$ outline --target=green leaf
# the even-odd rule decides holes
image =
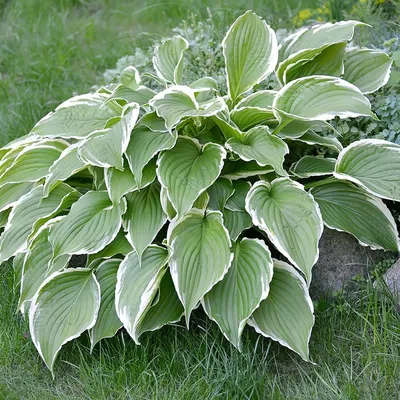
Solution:
[[[232,120],[240,130],[245,131],[253,127],[264,124],[268,121],[275,118],[272,108],[270,109],[265,109],[257,107],[241,107],[233,109],[230,115]]]
[[[31,131],[35,135],[51,137],[80,138],[84,137],[96,130],[103,129],[107,121],[111,118],[121,115],[122,109],[113,102],[105,103],[108,97],[106,94],[95,93],[93,94],[86,94],[74,97],[64,102],[56,108],[55,112],[51,112],[39,121]]]
[[[121,120],[108,129],[94,132],[83,140],[80,145],[78,150],[78,154],[82,161],[88,164],[105,168],[114,167],[123,171],[123,159],[122,155],[126,150],[128,146],[132,130],[136,123],[139,113],[139,108],[138,104],[134,103],[125,106],[126,113]]]
[[[363,94],[373,93],[388,82],[390,75],[390,71],[393,61],[386,53],[377,50],[365,49],[352,49],[347,52],[344,67],[344,79],[358,87]]]
[[[280,178],[274,180],[271,184],[261,181],[255,183],[248,193],[246,201],[246,209],[252,217],[253,223],[266,233],[271,241],[283,255],[287,257],[295,266],[303,272],[309,283],[311,279],[311,269],[319,257],[318,245],[323,229],[323,224],[318,205],[311,196],[304,190],[302,185],[287,178]]]
[[[0,186],[1,186],[7,183],[12,183],[35,182],[41,179],[47,175],[51,166],[60,157],[61,151],[59,148],[47,145],[32,145],[32,146],[25,148],[16,158],[13,163],[0,177]]]
[[[180,36],[165,40],[160,46],[155,48],[153,60],[153,64],[158,76],[167,81],[178,84],[181,83],[183,70],[183,53],[189,48],[189,44],[187,40]]]
[[[258,333],[274,340],[296,352],[306,361],[310,361],[308,345],[314,323],[313,304],[308,292],[307,287],[303,279],[297,271],[290,265],[282,261],[274,260],[274,264],[273,277],[270,283],[270,290],[267,298],[261,302],[260,306],[255,311],[249,321],[249,325],[253,326]]]
[[[221,131],[226,140],[230,138],[234,138],[238,140],[242,140],[244,134],[234,122],[230,118],[230,116],[226,109],[213,116],[213,120]]]
[[[37,231],[40,226],[63,210],[67,208],[79,198],[79,193],[68,185],[64,184],[59,184],[51,193],[47,198],[43,198],[43,186],[38,186],[17,201],[10,215],[5,229],[0,238],[0,260],[4,261],[14,255],[27,249],[29,237]]]
[[[155,108],[157,115],[165,119],[166,128],[169,130],[176,126],[180,122],[183,117],[203,117],[215,115],[222,110],[226,109],[226,105],[222,98],[217,98],[209,102],[200,105],[197,101],[194,95],[194,91],[188,86],[177,85],[175,86],[171,86],[158,94],[150,101],[149,105]]]
[[[125,153],[131,170],[140,189],[142,186],[142,173],[143,169],[148,163],[152,159],[161,151],[170,149],[175,145],[177,137],[176,130],[172,133],[166,132],[153,131],[144,125],[133,130],[128,147]]]
[[[78,156],[78,150],[79,144],[75,144],[68,147],[62,152],[60,156],[51,166],[49,170],[49,173],[46,177],[44,188],[44,196],[47,197],[51,191],[55,187],[61,182],[67,179],[78,172],[86,168],[86,164],[82,162]]]
[[[273,167],[276,172],[281,175],[287,175],[283,168],[284,156],[289,153],[289,148],[283,140],[276,136],[271,134],[268,128],[259,126],[252,129],[245,133],[242,141],[234,138],[229,139],[226,144],[227,148],[237,154],[243,161],[256,161],[260,166],[264,166],[268,165]]]
[[[326,158],[311,156],[304,156],[298,161],[292,165],[290,169],[290,173],[300,178],[309,178],[314,176],[318,176],[329,175],[333,174],[336,162],[336,159],[332,158]]]
[[[137,328],[136,327],[138,338],[143,333],[149,331],[154,331],[159,329],[165,325],[177,322],[181,319],[184,313],[183,307],[176,292],[169,270],[167,270],[161,281],[158,294],[158,301],[151,305],[146,312],[144,316],[141,320]]]
[[[224,207],[232,211],[236,211],[241,212],[246,211],[245,206],[245,202],[247,194],[251,186],[249,182],[247,182],[238,180],[233,182],[234,193],[228,199]]]
[[[320,53],[309,59],[300,59],[296,62],[290,64],[284,72],[283,79],[284,85],[295,79],[308,76],[316,75],[337,76],[342,76],[344,69],[344,64],[345,50],[347,42],[339,42],[321,49]],[[307,53],[313,50],[306,50]]]
[[[137,253],[140,262],[142,255],[145,250],[153,241],[160,230],[167,220],[166,216],[161,205],[160,194],[160,184],[156,181],[149,186],[142,190],[131,193],[126,196],[127,204],[127,211],[123,218],[128,240]]]
[[[179,216],[184,215],[192,206],[194,202],[200,194],[213,184],[220,174],[226,154],[225,150],[222,146],[213,143],[209,143],[202,147],[197,140],[185,137],[180,137],[173,149],[162,153],[158,160],[158,166],[157,173],[159,181],[167,190],[168,197]]]
[[[355,186],[355,185],[342,181],[337,182],[329,183],[311,189],[311,193],[319,205],[325,225],[332,229],[348,232],[357,238],[362,245],[370,246],[374,249],[381,249],[399,252],[399,240],[397,228],[394,219],[389,210],[382,200]]]
[[[0,228],[4,228],[6,226],[11,210],[12,209],[6,209],[8,210],[0,211]]]
[[[345,179],[353,182],[361,186],[366,190],[379,197],[396,201],[400,201],[400,145],[377,139],[365,139],[353,143],[342,151],[339,155],[335,169],[334,176],[340,179]]]
[[[305,28],[288,37],[279,49],[279,59],[283,60],[287,58],[291,55],[305,49],[317,49],[324,46],[345,41],[349,41],[353,38],[355,27],[365,25],[363,22],[349,20],[351,21],[343,21],[332,24],[333,23],[329,23],[318,25],[316,25],[310,29]]]
[[[278,93],[274,100],[274,108],[277,119],[282,120],[293,119],[307,121],[316,120],[325,121],[330,120],[338,116],[341,118],[347,118],[361,116],[369,116],[374,117],[371,108],[369,100],[365,97],[357,87],[339,78],[320,76],[311,76],[297,79],[284,86]]]
[[[284,139],[290,139],[294,140],[303,136],[309,132],[313,129],[332,128],[332,127],[329,123],[322,121],[313,121],[291,120],[287,125],[278,127],[278,131],[277,135]]]
[[[318,145],[330,148],[332,150],[333,150],[338,153],[343,150],[343,146],[341,144],[337,139],[333,137],[321,136],[313,131],[309,131],[304,134],[298,138],[293,139],[293,140],[303,142],[310,145]]]
[[[173,251],[170,261],[170,269],[176,290],[185,310],[186,323],[188,327],[191,313],[205,294],[219,281],[223,278],[231,264],[232,256],[230,249],[230,241],[228,233],[222,222],[222,215],[219,211],[204,212],[193,209],[179,220],[170,228],[167,240]]]
[[[278,92],[273,90],[260,90],[245,97],[236,105],[234,109],[238,109],[248,107],[252,107],[272,110],[272,107],[274,98]]]
[[[114,239],[114,240],[101,250],[99,252],[88,255],[88,259],[87,266],[92,262],[97,259],[103,259],[101,258],[107,259],[113,257],[117,255],[125,255],[131,252],[133,249],[132,247],[126,238],[123,230],[121,230]]]
[[[231,180],[236,180],[249,177],[266,174],[275,171],[271,166],[261,166],[254,161],[247,162],[239,161],[231,162],[233,161],[226,160],[223,169],[221,173],[221,177],[227,178]]]
[[[141,82],[139,71],[134,67],[132,66],[128,66],[123,70],[121,74],[120,79],[121,84],[133,90],[136,90],[139,86]]]
[[[68,215],[61,221],[54,225],[51,230],[49,239],[53,246],[54,250],[54,259],[63,254],[89,254],[99,252],[115,238],[120,228],[122,221],[121,215],[126,211],[126,202],[122,201],[119,205],[113,205],[108,196],[107,191],[90,191],[81,197],[72,207]]]
[[[26,301],[30,301],[34,296],[47,277],[53,273],[62,269],[67,265],[70,259],[69,255],[61,257],[54,262],[52,262],[53,249],[51,244],[48,240],[49,232],[49,227],[58,219],[54,219],[49,221],[44,225],[40,229],[31,242],[25,256],[23,266],[23,273],[21,281],[18,309],[22,307]]]
[[[34,183],[30,182],[24,182],[22,183],[11,183],[3,185],[0,189],[0,211],[4,211],[14,206],[19,199],[23,196],[30,192],[34,188]]]
[[[248,11],[237,19],[231,26],[222,42],[223,52],[226,66],[228,93],[234,104],[238,96],[252,87],[267,77],[274,69],[277,61],[278,53],[278,47],[275,32],[267,25],[265,21],[252,12]]]
[[[29,314],[30,331],[32,339],[39,353],[54,376],[53,365],[59,351],[64,344],[79,336],[86,330],[92,328],[95,324],[100,304],[100,287],[91,270],[87,269],[77,268],[55,273],[41,286],[31,306]]]
[[[118,272],[115,299],[115,303],[117,314],[123,325],[136,344],[140,344],[139,339],[140,332],[139,327],[159,288],[161,280],[166,271],[166,265],[170,257],[169,251],[163,247],[155,245],[151,245],[144,251],[141,263],[140,264],[138,254],[134,251],[127,255],[120,265]]]
[[[152,90],[144,86],[140,86],[135,90],[132,89],[123,85],[118,85],[114,90],[109,97],[106,103],[107,104],[115,100],[121,100],[127,103],[136,103],[142,106],[148,104],[150,100],[154,97],[156,93]],[[104,124],[103,126],[97,129],[104,129]]]
[[[269,249],[262,240],[254,239],[249,239],[245,238],[240,242],[233,244],[233,259],[232,264],[222,281],[218,282],[204,297],[203,304],[206,312],[210,319],[216,322],[224,335],[236,348],[241,349],[241,336],[248,319],[268,295],[270,282],[273,274],[272,261]]]
[[[218,210],[222,212],[228,199],[233,194],[234,190],[232,183],[229,179],[225,178],[218,178],[208,189],[207,191],[210,197],[210,201],[207,207],[213,210]]]
[[[226,227],[229,232],[230,237],[232,241],[236,241],[239,236],[243,231],[252,227],[253,225],[251,216],[245,211],[239,212],[241,211],[232,211],[226,208],[223,211],[224,222],[224,226]]]
[[[97,319],[95,324],[89,332],[91,344],[91,351],[94,347],[101,339],[113,337],[116,333],[123,325],[117,316],[115,305],[115,290],[117,282],[117,273],[121,260],[117,259],[108,259],[110,260],[103,261],[97,269],[95,275],[100,286],[101,300]]]
[[[150,130],[154,132],[169,132],[165,125],[165,120],[162,118],[157,116],[156,112],[148,112],[141,117],[137,123],[135,128],[143,127],[147,127]]]
[[[135,178],[130,169],[126,166],[125,162],[125,167],[123,171],[115,168],[106,168],[104,174],[105,179],[105,183],[109,197],[112,200],[113,204],[118,204],[123,196],[128,193],[138,190],[137,184]]]

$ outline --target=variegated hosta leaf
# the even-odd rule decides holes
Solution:
[[[51,244],[48,240],[49,232],[49,227],[58,219],[53,219],[41,227],[40,229],[31,242],[25,256],[23,266],[23,273],[20,288],[20,295],[18,307],[20,309],[26,301],[30,301],[34,296],[47,277],[53,273],[62,269],[67,265],[70,259],[70,255],[65,255],[52,262],[53,249]]]
[[[88,255],[88,259],[87,266],[92,262],[97,259],[108,259],[115,256],[120,255],[125,255],[131,252],[133,249],[132,247],[126,238],[123,230],[121,230],[114,239],[114,240],[101,250],[99,252]]]
[[[221,131],[226,140],[231,139],[229,138],[234,138],[238,140],[242,140],[244,135],[237,125],[231,120],[228,112],[225,110],[216,114],[213,118],[214,121]]]
[[[213,210],[218,210],[222,212],[228,199],[233,195],[234,189],[232,183],[229,179],[225,178],[218,178],[207,190],[210,198],[209,203],[207,207]]]
[[[124,170],[120,170],[112,167],[110,168],[106,168],[104,174],[106,188],[110,198],[114,204],[118,204],[123,196],[128,193],[132,192],[138,189],[135,178],[131,171],[127,165],[127,161],[124,164]]]
[[[246,211],[245,206],[245,202],[247,194],[251,186],[249,182],[248,182],[238,180],[233,182],[234,193],[228,199],[226,203],[225,208],[232,211],[236,211],[241,212]]]
[[[123,70],[121,74],[120,79],[121,84],[133,90],[136,90],[140,85],[141,81],[139,72],[136,68],[132,66],[128,66]]]
[[[196,99],[199,103],[208,101],[214,98],[218,92],[218,86],[217,82],[214,78],[210,77],[203,77],[194,82],[190,83],[190,87],[194,90]]]
[[[311,156],[305,156],[291,166],[290,171],[292,174],[300,178],[307,178],[315,176],[332,175],[334,170],[336,162],[336,159],[332,158],[326,158]]]
[[[343,78],[356,86],[365,94],[374,92],[387,83],[390,76],[390,71],[393,60],[385,53],[377,50],[365,49],[354,49],[347,52],[344,67],[344,74]]]
[[[222,222],[222,215],[219,211],[204,212],[193,209],[170,228],[167,240],[172,249],[172,255],[170,261],[170,269],[176,290],[185,310],[186,325],[189,326],[190,315],[192,311],[207,292],[219,281],[223,278],[231,264],[232,256],[230,249],[230,241],[228,233]]]
[[[214,183],[220,174],[226,154],[225,150],[222,146],[213,143],[209,143],[202,147],[197,140],[184,137],[179,137],[174,148],[161,154],[158,160],[158,168],[157,172],[159,181],[167,190],[168,197],[179,216],[184,215],[192,206],[194,202],[201,193]]]
[[[99,93],[87,94],[76,96],[64,102],[57,107],[55,111],[50,113],[40,120],[30,132],[40,136],[54,137],[75,138],[81,138],[86,136],[96,130],[103,129],[107,121],[111,118],[121,115],[122,108],[113,102],[105,103],[109,95]]]
[[[236,105],[234,109],[236,109],[248,107],[252,107],[272,110],[272,107],[274,98],[278,92],[273,90],[260,90],[245,97]]]
[[[124,201],[117,205],[113,205],[106,191],[90,191],[81,197],[71,208],[70,212],[66,217],[51,228],[49,239],[53,246],[54,250],[54,259],[63,254],[89,254],[99,252],[114,239],[120,228],[122,221],[122,216],[126,210],[126,202]]]
[[[119,203],[122,196],[126,194],[148,186],[156,179],[156,160],[153,159],[143,168],[140,187],[139,187],[135,178],[126,162],[125,162],[123,172],[114,168],[105,169],[105,184],[111,200],[115,203]]]
[[[60,156],[62,150],[54,146],[46,145],[33,145],[24,149],[16,158],[13,163],[0,177],[0,186],[10,183],[35,182],[46,176],[49,172],[50,168],[53,164]]]
[[[242,141],[235,138],[229,139],[226,144],[227,148],[237,154],[243,161],[256,161],[260,166],[264,166],[268,165],[274,168],[277,173],[281,175],[287,175],[283,168],[284,156],[289,153],[289,149],[287,145],[283,140],[276,136],[271,134],[268,128],[259,126],[252,129],[245,133]]]
[[[170,131],[166,128],[164,119],[158,116],[156,112],[148,112],[141,117],[137,123],[135,128],[142,127],[146,127],[150,130],[154,132],[166,132]]]
[[[252,227],[253,226],[251,217],[247,211],[232,211],[226,208],[223,211],[224,225],[229,232],[230,237],[232,241],[236,241],[239,236],[243,231]]]
[[[275,118],[272,108],[268,109],[261,108],[257,107],[242,107],[233,109],[230,115],[231,119],[236,125],[240,130],[245,131],[253,127],[264,124],[268,121]]]
[[[123,325],[136,344],[140,344],[139,339],[140,332],[139,327],[159,288],[161,280],[166,271],[166,265],[170,257],[169,249],[155,245],[150,245],[144,252],[140,264],[138,254],[134,251],[127,255],[120,265],[117,276],[117,281],[115,299],[115,303],[117,314]]]
[[[310,132],[312,129],[316,129],[327,128],[332,127],[327,122],[321,121],[312,121],[292,120],[287,125],[278,128],[278,136],[284,139],[291,139],[293,140],[302,137],[306,133]]]
[[[95,324],[100,304],[100,287],[92,271],[88,269],[76,268],[54,273],[41,287],[31,305],[29,313],[30,332],[33,341],[39,353],[54,376],[53,365],[59,351],[64,344],[79,336],[86,330],[92,328]]]
[[[46,177],[44,188],[44,196],[46,197],[57,184],[67,179],[78,172],[84,169],[87,166],[81,160],[78,156],[78,150],[79,144],[75,144],[68,147],[62,152],[60,156],[51,166],[49,170],[49,173]]]
[[[183,117],[203,117],[216,115],[219,112],[226,109],[226,105],[222,98],[217,98],[201,105],[196,100],[193,89],[187,86],[179,85],[172,86],[157,94],[150,102],[149,105],[155,108],[157,115],[165,119],[166,128],[170,130],[180,122]]]
[[[287,58],[292,54],[296,53],[301,50],[308,49],[317,49],[322,47],[328,45],[345,41],[349,41],[353,38],[355,26],[367,25],[363,23],[349,20],[351,21],[343,21],[332,24],[333,23],[328,23],[314,26],[310,29],[303,29],[288,37],[280,47],[279,52],[279,60],[281,61]]]
[[[139,113],[139,105],[136,103],[132,103],[124,107],[125,113],[121,120],[108,129],[94,132],[82,141],[78,150],[78,154],[82,161],[88,164],[105,168],[114,167],[123,171],[123,152],[125,152],[128,146],[132,130],[136,123]]]
[[[176,36],[175,38],[168,39],[155,49],[155,54],[153,58],[153,64],[158,76],[167,81],[173,83],[180,84],[182,79],[183,65],[183,53],[189,48],[189,44],[187,40],[180,36]]]
[[[326,147],[338,153],[343,150],[343,146],[341,144],[336,138],[332,137],[322,136],[312,131],[309,131],[299,137],[292,140],[303,142],[310,145],[317,145]]]
[[[159,288],[158,297],[148,309],[138,325],[136,329],[138,337],[145,332],[158,330],[165,325],[179,321],[182,317],[184,313],[183,307],[176,292],[169,270],[167,271],[161,280]]]
[[[160,194],[160,184],[156,181],[140,191],[133,192],[126,196],[127,204],[127,211],[123,218],[125,228],[127,231],[127,239],[136,251],[140,261],[145,250],[152,242],[160,230],[167,220],[166,216],[161,205]]]
[[[283,79],[284,85],[298,78],[315,75],[340,76],[343,74],[344,68],[344,62],[346,42],[339,42],[321,49],[320,53],[316,55],[311,59],[300,59],[296,62],[289,65],[284,72]],[[296,57],[297,53],[296,52],[295,59],[300,57]],[[305,50],[307,52],[313,50]]]
[[[22,279],[23,271],[23,266],[25,257],[25,253],[17,253],[13,259],[12,263],[15,279],[15,284],[16,288],[20,283]]]
[[[99,283],[101,296],[100,306],[97,319],[95,324],[89,333],[91,344],[91,351],[94,347],[101,339],[113,337],[123,324],[118,317],[115,306],[115,290],[117,282],[117,273],[121,260],[117,259],[109,259],[101,263],[97,269],[95,274],[96,278]]]
[[[167,132],[153,131],[146,126],[141,126],[132,130],[132,133],[128,147],[125,153],[130,167],[133,173],[139,188],[142,188],[142,175],[143,169],[153,157],[154,157],[161,151],[170,149],[176,144],[177,134],[175,130],[171,133]]]
[[[271,241],[283,255],[287,257],[293,264],[303,272],[309,283],[311,279],[311,270],[318,258],[318,243],[323,230],[323,224],[318,205],[310,195],[303,189],[302,185],[287,178],[280,178],[274,180],[271,184],[261,181],[255,183],[248,193],[246,201],[246,209],[252,217],[253,223],[266,233]]]
[[[246,162],[239,161],[235,162],[230,161],[226,159],[223,169],[221,173],[221,177],[227,178],[231,180],[236,180],[249,177],[266,174],[275,171],[271,166],[261,166],[254,161]]]
[[[258,333],[274,340],[296,352],[306,361],[310,361],[308,345],[314,323],[313,304],[308,292],[307,286],[300,274],[290,265],[282,261],[274,260],[273,278],[270,283],[270,290],[267,298],[261,302],[260,306],[255,311],[249,321],[249,325],[253,326]]]
[[[0,189],[0,211],[4,211],[14,206],[17,201],[23,196],[30,192],[33,188],[35,184],[31,182],[23,182],[21,183],[11,183],[3,185]]]
[[[226,66],[228,93],[234,104],[239,95],[251,88],[257,83],[263,80],[274,70],[278,56],[278,48],[275,33],[262,19],[251,11],[248,11],[238,18],[231,26],[222,42],[223,52]]]
[[[320,207],[324,222],[329,228],[350,233],[356,237],[362,245],[368,245],[375,249],[381,249],[399,252],[399,237],[395,221],[389,210],[382,200],[374,196],[352,184],[342,181],[338,181],[313,188],[311,192]]]
[[[0,261],[4,261],[16,254],[27,249],[29,237],[37,231],[40,226],[63,210],[71,206],[79,197],[79,193],[71,187],[65,184],[59,184],[51,193],[47,198],[43,198],[43,185],[38,186],[17,201],[10,215],[5,229],[0,238]]]
[[[371,193],[379,197],[396,201],[400,201],[400,145],[377,139],[365,139],[353,143],[342,151],[339,155],[335,169],[334,175],[339,179],[344,179],[349,180],[361,186]]]
[[[272,261],[269,249],[262,240],[254,239],[249,239],[245,238],[240,242],[233,244],[233,251],[234,255],[232,264],[222,281],[218,282],[204,297],[203,303],[205,311],[209,317],[217,323],[225,337],[236,347],[241,349],[241,335],[248,319],[259,305],[268,295],[270,282],[273,274]]]
[[[140,86],[135,90],[132,89],[123,85],[118,85],[114,90],[109,97],[106,104],[112,102],[112,100],[116,100],[123,101],[127,103],[136,103],[142,106],[148,104],[151,99],[153,98],[156,93],[151,89],[150,89],[145,86]],[[104,128],[104,124],[101,128],[96,129],[96,130]],[[122,108],[119,114],[120,115],[122,111]]]
[[[316,120],[325,121],[330,120],[336,117],[345,118],[361,116],[369,116],[374,117],[369,100],[365,97],[357,87],[339,78],[323,76],[311,76],[297,79],[284,86],[278,93],[274,100],[274,108],[276,116],[280,121],[293,119],[307,121]]]

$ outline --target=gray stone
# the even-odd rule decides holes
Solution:
[[[319,259],[312,271],[312,280],[310,290],[312,297],[328,296],[338,290],[346,289],[351,290],[351,284],[352,278],[358,275],[366,276],[373,265],[386,258],[393,256],[392,252],[376,251],[364,246],[361,246],[355,238],[349,234],[325,228],[320,241],[320,250]]]
[[[382,277],[383,281],[385,282],[388,288],[396,300],[397,302],[399,312],[400,310],[400,257],[392,266]]]

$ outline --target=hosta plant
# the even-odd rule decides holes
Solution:
[[[124,328],[138,345],[142,334],[184,319],[189,329],[192,311],[201,306],[232,344],[241,350],[241,336],[245,325],[293,350],[309,361],[308,343],[314,322],[313,305],[308,290],[318,253],[318,243],[325,226],[354,235],[362,245],[398,252],[399,240],[395,222],[382,199],[400,200],[400,146],[381,140],[360,140],[343,149],[337,138],[317,134],[335,117],[375,116],[365,95],[378,89],[388,80],[391,60],[385,53],[366,49],[356,50],[346,47],[360,23],[353,21],[322,25],[293,34],[278,48],[275,32],[250,10],[233,22],[222,43],[228,95],[221,97],[213,77],[200,77],[194,82],[185,82],[184,56],[190,45],[180,36],[165,41],[156,49],[153,61],[156,73],[141,74],[132,66],[122,72],[119,85],[70,98],[38,122],[29,134],[0,149],[0,207],[3,232],[0,238],[0,262],[12,258],[20,286],[19,309],[28,316],[32,340],[51,371],[61,346],[88,330],[92,346]],[[273,72],[281,86],[275,91],[254,89]],[[300,142],[317,151],[294,160],[288,152]],[[73,255],[87,255],[87,262],[75,268],[68,263]],[[150,79],[159,86],[158,93],[143,84]]]

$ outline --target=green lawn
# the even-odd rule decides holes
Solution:
[[[15,312],[18,293],[10,265],[5,263],[2,267],[2,282],[0,286],[0,399],[286,399],[398,399],[400,375],[400,321],[393,299],[373,288],[370,282],[360,283],[357,293],[338,298],[334,301],[320,301],[316,308],[316,324],[310,345],[315,365],[305,363],[295,354],[269,340],[260,338],[249,328],[245,333],[243,354],[238,353],[220,334],[215,324],[206,320],[201,312],[197,311],[189,332],[182,326],[167,327],[158,332],[146,335],[138,348],[122,331],[114,339],[102,341],[90,356],[87,335],[65,346],[61,352],[56,367],[54,381],[37,353],[29,337],[27,323]],[[166,36],[172,27],[195,12],[202,18],[208,16],[207,5],[220,25],[228,25],[240,11],[252,8],[271,22],[275,28],[281,26],[297,12],[289,7],[297,5],[298,1],[234,1],[230,2],[189,0],[185,2],[123,1],[107,0],[96,1],[76,0],[22,0],[4,1],[0,2],[0,33],[1,37],[0,68],[0,98],[1,144],[29,132],[35,122],[62,101],[75,94],[87,92],[107,68],[112,68],[120,57],[133,53],[136,45],[147,45],[150,38]],[[316,2],[302,1],[302,8]]]

